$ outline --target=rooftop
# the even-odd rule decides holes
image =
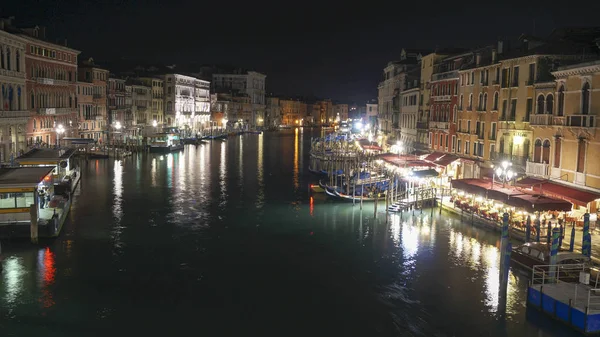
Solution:
[[[46,166],[44,167],[30,167],[8,168],[0,168],[0,185],[35,185],[42,181],[54,168],[54,166]]]
[[[73,149],[64,149],[60,150],[54,149],[34,149],[16,158],[17,161],[26,160],[24,161],[31,160],[55,160],[57,161],[61,159],[67,159],[72,156],[75,150]]]

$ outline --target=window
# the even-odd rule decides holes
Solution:
[[[457,107],[458,106],[454,105],[453,111],[453,115],[452,118],[454,123],[456,123],[457,119]]]
[[[172,87],[169,86],[167,89],[167,94],[171,94],[172,92]]]
[[[465,154],[469,154],[470,143],[469,141],[465,141]]]
[[[475,73],[474,71],[470,73],[471,77],[471,85],[473,85],[475,81],[474,78]]]
[[[577,172],[582,173],[584,172],[585,166],[585,150],[586,146],[584,138],[580,138],[578,143],[578,147],[577,168]]]
[[[560,167],[561,147],[561,139],[560,137],[556,137],[555,139],[555,143],[554,162],[554,166],[555,168],[559,168]]]
[[[520,67],[516,66],[513,69],[513,76],[512,87],[518,87],[519,85],[519,68]]]
[[[490,140],[496,140],[496,131],[497,123],[492,121],[491,126]]]
[[[473,104],[472,106],[473,100],[473,94],[471,94],[469,95],[468,110],[471,111],[472,111],[472,110]]]
[[[559,89],[558,98],[558,116],[563,116],[564,112],[564,92],[565,90],[564,85],[561,85]]]
[[[516,117],[516,111],[517,103],[517,99],[512,99],[511,102],[511,112],[510,119],[511,121],[515,121]]]
[[[456,136],[457,135],[452,135],[451,151],[451,152],[455,152]]]
[[[480,157],[484,157],[484,143],[478,143],[478,154]]]
[[[546,98],[546,113],[551,115],[552,113],[553,115],[553,108],[554,104],[553,100],[553,96],[552,94],[548,94]]]
[[[30,54],[35,54],[35,50],[34,46],[30,46]]]
[[[471,120],[468,120],[467,123],[467,133],[471,133]]]
[[[531,63],[530,65],[529,63],[529,76],[527,84],[532,86],[535,80],[535,63]]]
[[[509,71],[508,68],[504,68],[503,70],[502,68],[502,83],[501,87],[503,88],[507,88],[508,86],[509,75]]]
[[[493,104],[493,110],[496,111],[498,110],[498,107],[499,93],[497,92],[494,93]]]
[[[462,119],[459,119],[458,122],[458,131],[461,132],[462,132]]]
[[[581,98],[582,96],[581,107],[581,114],[585,114],[585,115],[589,114],[590,96],[590,86],[588,82],[586,82],[583,86],[582,91]]]
[[[473,145],[473,153],[472,151],[473,155],[477,156],[476,155],[478,154],[477,149],[478,151],[478,143],[474,142]]]
[[[499,84],[500,80],[499,82],[500,76],[500,70],[501,69],[497,68],[495,70],[495,84]]]
[[[502,110],[502,114],[501,119],[504,120],[506,119],[507,109],[507,101],[505,98],[503,101]]]
[[[487,109],[487,103],[488,97],[487,93],[485,93],[483,99],[483,109],[481,110],[486,111]]]
[[[539,163],[541,162],[541,152],[542,142],[540,139],[536,139],[536,140],[534,144],[534,162]]]
[[[531,98],[527,98],[526,107],[526,121],[528,121],[530,120],[530,116],[532,112],[533,106],[533,99]]]
[[[20,64],[21,66],[20,57],[20,53],[17,49],[15,56],[15,60],[16,70],[18,72],[20,72]]]
[[[545,110],[544,107],[545,99],[543,95],[539,95],[537,99],[536,112],[536,114],[543,114]]]
[[[462,94],[461,93],[459,100],[459,109],[462,110],[463,110],[463,98],[464,98]]]
[[[456,151],[457,153],[461,153],[461,141],[459,138],[457,141]]]
[[[481,111],[483,110],[483,97],[482,93],[480,93],[478,99],[478,110]]]
[[[542,158],[542,162],[547,164],[549,163],[550,149],[550,142],[547,138],[543,143]]]
[[[446,150],[449,146],[449,136],[450,135],[446,134],[445,139],[445,144]]]
[[[11,192],[7,193],[0,193],[0,209],[21,208],[29,207],[29,205],[34,204],[34,197],[32,192],[18,193]]]

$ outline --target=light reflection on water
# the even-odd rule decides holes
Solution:
[[[336,310],[347,326],[370,325],[375,332],[380,326],[365,318],[374,309],[381,322],[393,321],[400,335],[428,336],[499,335],[498,330],[490,326],[500,321],[498,234],[477,230],[446,214],[390,215],[387,222],[383,211],[373,220],[373,205],[365,203],[362,213],[359,205],[332,202],[319,194],[309,194],[307,186],[316,181],[303,173],[309,137],[297,129],[281,136],[277,133],[238,137],[186,149],[175,155],[143,155],[141,181],[131,178],[138,174],[128,161],[95,161],[86,171],[86,189],[75,202],[78,225],[72,234],[58,238],[50,249],[35,247],[30,251],[5,253],[0,289],[0,320],[3,308],[15,309],[17,316],[33,316],[46,306],[50,320],[65,313],[73,323],[140,327],[150,330],[158,324],[177,322],[202,326],[222,314],[228,320],[244,311],[238,305],[240,295],[262,317],[270,317],[268,308],[276,307],[302,321],[312,311],[325,318]],[[526,319],[524,307],[526,279],[511,272],[508,285],[507,316],[517,335],[562,336],[563,332],[543,331]],[[305,302],[294,297],[290,303],[302,305],[293,308],[284,301],[291,286],[309,291]],[[100,308],[112,308],[112,316],[97,320],[86,316],[88,312],[97,312]],[[372,297],[381,298],[383,309],[369,301]],[[244,179],[245,193],[238,189],[236,179]],[[98,204],[115,205],[111,210],[94,208]],[[226,294],[232,294],[227,307],[221,304]],[[324,318],[323,322],[339,325],[337,320]],[[361,308],[356,316],[347,306]],[[343,302],[343,307],[326,304],[335,301]],[[196,222],[206,226],[201,230],[191,224]],[[156,226],[138,226],[153,220]],[[117,258],[112,254],[122,244]],[[21,327],[15,320],[14,332]],[[426,326],[436,327],[431,334]],[[240,204],[252,206],[240,210]]]
[[[4,282],[4,302],[8,305],[12,305],[16,303],[23,291],[23,279],[26,271],[23,265],[23,260],[21,257],[9,256],[3,263],[3,271],[2,271]]]

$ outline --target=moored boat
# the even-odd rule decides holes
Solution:
[[[511,263],[518,267],[532,272],[534,266],[549,265],[551,256],[549,247],[546,243],[532,242],[528,242],[513,248],[511,256]],[[560,271],[560,279],[565,281],[572,280],[577,280],[580,272],[582,268],[578,268],[570,272],[567,266],[579,265],[589,270],[591,266],[591,259],[583,254],[569,251],[558,251],[556,258],[556,263]],[[562,265],[565,267],[560,267]]]

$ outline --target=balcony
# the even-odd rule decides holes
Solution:
[[[14,77],[25,79],[26,78],[24,69],[20,69],[23,71],[19,72],[13,70],[1,69],[0,67],[0,75],[2,76],[11,77],[15,78]]]
[[[429,124],[429,128],[436,129],[440,129],[445,130],[449,129],[449,122],[434,121],[430,121]]]
[[[442,95],[438,96],[433,96],[433,100],[436,102],[446,101],[450,101],[452,96],[450,95]]]
[[[417,122],[417,129],[428,129],[428,123],[426,122]]]
[[[549,164],[545,163],[538,163],[527,161],[526,164],[526,174],[532,176],[547,177],[549,174]]]
[[[30,112],[28,111],[0,111],[0,119],[7,118],[29,118],[30,114]]]
[[[570,116],[566,116],[566,126],[571,127],[596,127],[596,120],[594,115],[568,115]]]
[[[71,108],[39,108],[37,112],[41,115],[61,115],[73,113],[75,111]]]
[[[51,85],[68,86],[70,83],[68,81],[64,80],[59,80],[48,78],[44,78],[38,77],[36,80],[38,84]]]
[[[552,115],[546,114],[537,114],[535,115],[530,115],[529,121],[531,126],[536,125],[552,125],[553,120]]]
[[[99,94],[95,93],[94,95],[93,93],[93,98],[96,99],[104,98],[106,97],[102,94]]]
[[[499,162],[504,161],[508,161],[516,165],[524,167],[526,165],[528,157],[526,156],[520,156],[514,155],[495,152],[491,152],[490,155],[490,159],[493,161]]]

